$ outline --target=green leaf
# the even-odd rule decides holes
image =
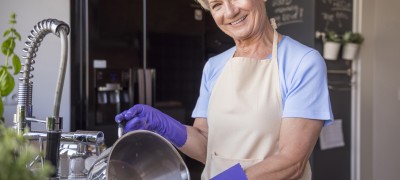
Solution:
[[[13,33],[16,38],[20,41],[21,40],[21,36],[20,35],[16,30],[15,28],[10,28],[9,31],[10,29],[11,33]]]
[[[11,29],[8,29],[4,32],[3,37],[6,37],[11,31]]]
[[[10,74],[6,68],[1,68],[0,71],[0,95],[3,96],[3,97],[8,95],[13,91],[15,84],[13,76]]]
[[[19,57],[15,54],[14,54],[12,58],[12,62],[14,70],[14,73],[13,74],[15,75],[19,73],[21,69],[21,62]]]
[[[16,15],[13,11],[10,15],[11,20],[12,19],[16,19]]]
[[[2,44],[1,48],[2,52],[5,56],[9,56],[13,53],[15,46],[14,38],[10,37],[9,38],[5,40]]]
[[[16,20],[11,20],[10,19],[9,24],[15,25],[13,24],[16,24]]]
[[[7,128],[4,124],[0,124],[0,179],[3,180],[21,180],[25,179],[34,180],[40,180],[47,179],[48,175],[52,172],[54,172],[54,168],[47,161],[43,163],[43,168],[34,169],[34,173],[31,168],[27,168],[27,164],[29,164],[34,159],[36,155],[44,156],[38,149],[30,144],[29,140],[21,134],[18,134],[15,130],[11,128]],[[41,166],[40,162],[36,162],[34,166],[37,167]]]
[[[20,40],[21,42],[21,35],[16,31],[15,30],[14,34],[19,42]]]
[[[3,101],[1,95],[0,98],[0,118],[3,118],[4,108],[4,106]]]
[[[4,55],[7,55],[8,54],[8,50],[10,46],[11,41],[12,43],[12,39],[11,37],[9,38],[4,41],[3,42],[1,46],[1,50]]]

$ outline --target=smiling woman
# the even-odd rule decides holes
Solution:
[[[322,126],[332,123],[333,118],[330,106],[329,92],[327,86],[327,79],[326,66],[322,57],[317,51],[306,46],[287,36],[283,36],[276,31],[276,24],[268,19],[264,0],[198,0],[204,9],[209,10],[217,26],[235,42],[235,46],[228,50],[209,59],[204,67],[199,97],[192,115],[195,120],[193,126],[184,126],[173,118],[150,106],[142,105],[136,105],[116,116],[116,122],[121,123],[126,123],[125,131],[133,131],[139,129],[144,129],[156,132],[171,142],[187,155],[205,164],[202,179],[255,179],[292,179],[311,180],[311,170],[308,160],[316,142]]]
[[[225,0],[210,0],[209,3],[211,15],[217,25],[224,33],[233,38],[237,46],[235,56],[243,56],[252,54],[251,58],[262,59],[266,57],[267,55],[272,53],[272,51],[266,51],[263,49],[258,49],[262,52],[249,52],[249,46],[255,45],[260,46],[270,46],[266,49],[272,50],[272,46],[273,29],[268,20],[264,3],[262,0],[239,0],[235,1]],[[255,51],[258,48],[254,48]]]

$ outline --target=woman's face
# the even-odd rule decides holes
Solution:
[[[243,40],[254,36],[264,31],[265,27],[266,13],[265,5],[263,0],[208,0],[210,8],[210,11],[218,27],[224,32],[231,37],[236,40]]]

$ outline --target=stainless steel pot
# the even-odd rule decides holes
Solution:
[[[144,180],[190,180],[190,177],[188,169],[182,158],[174,146],[161,136],[153,132],[142,130],[129,132],[116,141],[114,145],[103,152],[94,163],[90,169],[87,179],[96,179],[123,180],[127,179]]]

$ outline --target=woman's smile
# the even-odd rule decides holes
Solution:
[[[247,15],[244,16],[233,22],[229,23],[231,25],[236,25],[240,23],[246,19]]]
[[[235,40],[239,40],[241,41],[255,38],[266,31],[266,27],[265,23],[269,21],[266,12],[265,5],[263,0],[208,0],[209,4],[211,8],[210,11],[218,27],[226,34],[231,37]]]

